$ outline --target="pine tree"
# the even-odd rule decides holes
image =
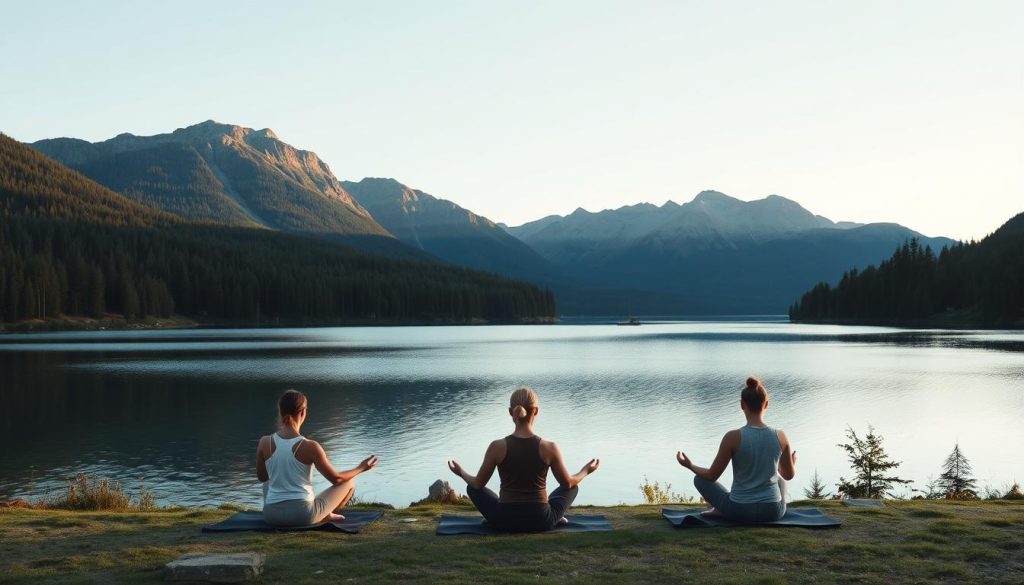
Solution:
[[[828,498],[832,495],[825,491],[825,484],[821,479],[816,468],[811,478],[811,482],[809,487],[804,489],[804,494],[807,499],[819,500]]]
[[[960,444],[956,443],[953,450],[946,459],[943,465],[943,470],[937,483],[939,488],[943,491],[947,499],[973,499],[977,497],[977,489],[976,482],[971,475],[972,469],[970,463],[959,448]]]
[[[838,491],[850,497],[881,498],[890,495],[894,484],[908,484],[912,482],[893,475],[886,475],[886,472],[899,466],[901,462],[891,461],[882,444],[883,437],[875,434],[873,426],[869,425],[867,434],[862,440],[850,426],[847,430],[847,437],[851,442],[837,445],[845,450],[855,474],[853,481],[848,481],[842,477],[837,485]]]

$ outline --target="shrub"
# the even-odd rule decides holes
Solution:
[[[74,510],[106,510],[110,511],[151,510],[155,508],[155,494],[140,484],[138,494],[133,496],[117,481],[104,478],[92,478],[84,474],[79,474],[75,477],[66,479],[67,484],[63,493],[54,498],[44,498],[40,503],[43,507]]]
[[[646,504],[695,503],[696,499],[686,497],[676,492],[672,491],[672,485],[666,482],[663,486],[657,481],[651,483],[645,475],[644,480],[639,487]]]
[[[1018,483],[1005,485],[1001,488],[986,485],[983,489],[980,497],[986,500],[1024,500],[1024,496]]]
[[[1024,500],[1024,493],[1022,493],[1019,483],[1014,483],[1003,497],[1002,499],[1011,500]]]

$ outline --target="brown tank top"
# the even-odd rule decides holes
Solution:
[[[497,465],[501,482],[500,487],[499,501],[503,503],[547,503],[546,481],[549,465],[542,461],[539,450],[541,438],[535,435],[528,438],[521,438],[510,435],[505,438],[506,448],[506,455],[503,461]]]

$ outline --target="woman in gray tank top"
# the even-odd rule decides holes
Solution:
[[[524,387],[516,390],[511,396],[509,412],[515,424],[514,433],[490,443],[477,475],[471,475],[454,460],[448,462],[450,470],[467,482],[467,494],[488,523],[501,530],[513,532],[537,532],[549,530],[566,521],[564,515],[578,494],[578,485],[588,475],[598,469],[599,460],[591,459],[578,473],[570,475],[555,442],[544,440],[534,434],[532,426],[539,411],[537,396],[532,389]],[[485,486],[497,468],[500,474],[500,494],[496,494]],[[549,495],[546,490],[546,481],[549,470],[560,485]]]
[[[796,454],[783,431],[769,427],[764,421],[764,413],[768,405],[767,391],[758,379],[749,377],[741,393],[740,405],[748,423],[741,428],[727,432],[723,438],[717,455],[709,469],[697,466],[681,451],[677,453],[677,461],[695,474],[694,485],[702,497],[713,507],[702,514],[709,516],[722,516],[734,521],[747,523],[770,522],[777,520],[785,514],[785,482],[794,478],[796,469]],[[717,481],[731,460],[733,467],[733,482],[731,492]]]

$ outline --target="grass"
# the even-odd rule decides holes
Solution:
[[[673,582],[748,584],[801,583],[1019,583],[1024,581],[1024,502],[898,501],[879,509],[846,508],[831,500],[814,504],[843,520],[843,528],[831,530],[764,528],[676,530],[660,517],[658,506],[581,507],[579,513],[606,513],[616,530],[610,533],[529,535],[494,537],[439,537],[432,534],[441,511],[471,512],[471,507],[428,505],[391,511],[358,536],[323,533],[253,533],[201,534],[200,527],[231,515],[232,509],[182,509],[117,512],[16,509],[0,509],[0,581],[16,583],[53,582],[159,582],[161,565],[184,553],[258,551],[268,555],[264,583],[381,582],[408,581],[458,583],[503,582],[555,583],[568,582],[634,583]]]

